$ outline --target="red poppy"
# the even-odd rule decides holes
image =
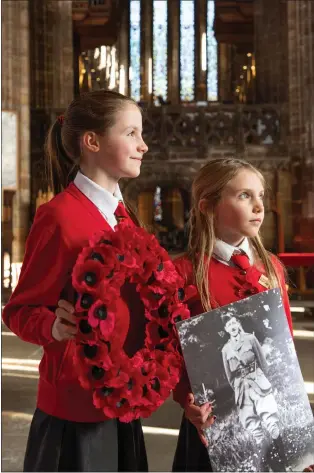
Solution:
[[[146,324],[145,330],[147,339],[149,345],[153,347],[163,342],[164,339],[168,339],[168,338],[170,334],[170,330],[165,330],[165,328],[161,325],[160,325],[158,321],[150,321],[150,322]]]
[[[110,336],[115,326],[115,306],[114,302],[109,305],[105,304],[102,300],[97,300],[91,307],[88,312],[88,322],[93,329],[99,326],[101,333],[105,340],[109,339]]]
[[[258,288],[252,286],[248,284],[244,284],[244,285],[235,289],[235,294],[241,299],[243,299],[251,296],[258,293],[259,292]]]
[[[82,344],[78,351],[77,356],[83,360],[86,365],[92,365],[96,364],[104,368],[106,371],[112,368],[112,362],[110,356],[110,349],[109,345],[104,343],[95,342],[86,343]]]
[[[92,260],[88,260],[81,264],[76,264],[73,270],[72,277],[72,281],[73,285],[77,292],[81,294],[86,293],[92,294],[96,294],[99,283],[101,282],[106,275],[105,269],[103,265],[98,261]]]
[[[151,310],[154,310],[159,308],[161,304],[166,300],[167,290],[163,287],[157,285],[145,286],[138,285],[137,290],[140,293],[141,299],[145,307]]]
[[[172,306],[170,314],[171,319],[174,324],[180,321],[188,319],[190,316],[190,312],[185,304],[180,303],[180,304],[173,306]]]

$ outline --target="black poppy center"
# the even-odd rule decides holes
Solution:
[[[164,330],[162,326],[159,326],[158,329],[158,334],[161,339],[164,338],[166,338],[169,334],[168,332]]]
[[[160,382],[158,378],[157,377],[153,378],[151,385],[153,390],[154,389],[155,391],[159,391],[160,389]]]
[[[148,372],[146,371],[144,367],[142,367],[141,370],[141,372],[143,376],[147,376]]]
[[[92,369],[92,375],[94,379],[99,380],[104,376],[105,372],[106,371],[102,368],[97,366],[93,366]]]
[[[101,254],[99,253],[94,252],[93,254],[92,252],[91,259],[94,260],[101,262],[99,263],[104,263],[104,260]]]
[[[100,320],[106,320],[107,316],[107,309],[105,305],[100,305],[102,306],[97,307],[95,311],[95,317],[99,319]]]
[[[153,284],[154,280],[155,282],[155,277],[153,273],[148,280],[147,283],[149,285]]]
[[[102,388],[102,392],[105,397],[107,397],[111,395],[113,393],[114,389],[115,388],[107,387],[106,386]]]
[[[153,298],[158,301],[159,300],[163,297],[163,295],[158,293],[152,293]]]
[[[84,279],[87,285],[92,286],[96,284],[97,280],[96,274],[92,272],[87,272],[85,275]]]
[[[125,398],[122,398],[121,400],[116,403],[116,407],[119,408],[123,406],[127,401]]]
[[[85,344],[84,347],[84,354],[87,358],[91,359],[95,357],[97,353],[98,349],[99,348],[95,345],[91,345]]]
[[[131,378],[130,378],[127,384],[127,389],[130,390],[133,388],[134,382]]]
[[[169,314],[167,306],[163,304],[164,305],[161,305],[158,309],[158,313],[161,318],[165,318],[168,317]]]
[[[179,288],[178,291],[178,298],[181,302],[183,300],[185,296],[185,292],[183,288]]]
[[[93,302],[93,297],[89,294],[86,293],[82,295],[80,304],[83,309],[89,309],[91,306]]]
[[[111,245],[112,247],[113,244],[110,240],[104,239],[100,241],[102,242],[100,243],[108,244],[106,245]]]
[[[107,273],[109,274],[105,277],[108,279],[112,278],[114,274],[114,270],[113,268],[110,272],[111,273]]]
[[[160,343],[160,344],[155,345],[155,349],[157,349],[161,351],[165,351],[165,347],[164,344]]]
[[[81,320],[79,323],[79,327],[80,331],[84,334],[88,334],[92,332],[92,328],[87,321],[88,320]]]
[[[163,263],[160,263],[157,268],[157,272],[158,270],[159,272],[163,270],[164,268],[164,267]]]
[[[148,392],[148,389],[146,383],[144,386],[143,384],[142,393],[144,397]]]
[[[177,315],[174,319],[175,323],[180,322],[182,319],[180,315],[178,317]]]
[[[119,262],[123,262],[125,258],[124,255],[117,255],[117,258]]]

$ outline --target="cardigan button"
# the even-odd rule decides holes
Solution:
[[[243,270],[241,270],[240,273],[242,275],[246,275],[247,273],[247,271]]]

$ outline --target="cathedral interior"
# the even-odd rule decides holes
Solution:
[[[193,176],[208,160],[233,156],[250,161],[261,170],[269,187],[262,236],[266,248],[280,256],[289,273],[289,292],[294,324],[295,344],[310,401],[314,407],[314,28],[314,2],[310,0],[7,0],[2,2],[2,260],[2,304],[6,303],[16,285],[24,256],[25,242],[37,208],[54,196],[45,182],[44,143],[47,130],[77,94],[102,88],[113,90],[132,97],[143,108],[143,137],[148,147],[139,178],[120,182],[124,197],[134,205],[140,219],[157,237],[164,248],[172,255],[183,253],[187,246],[187,230]],[[29,425],[36,401],[37,369],[42,349],[22,342],[2,324],[2,471],[21,471]],[[170,471],[182,411],[170,398],[161,408],[143,423],[151,471]]]

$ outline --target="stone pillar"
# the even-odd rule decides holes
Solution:
[[[254,0],[254,26],[255,42],[257,93],[257,102],[262,103],[282,103],[287,101],[288,95],[287,81],[288,73],[287,12],[287,2],[279,0]]]
[[[227,43],[220,42],[218,45],[219,83],[219,98],[220,102],[225,103],[232,103],[234,99],[233,81],[232,66],[232,61],[233,57],[232,50],[232,45]]]
[[[74,89],[73,66],[73,40],[72,17],[72,2],[68,0],[31,0],[30,5],[30,41],[31,81],[31,172],[32,176],[31,195],[31,220],[34,215],[36,198],[40,189],[45,190],[46,185],[44,177],[44,140],[49,127],[56,114],[63,112],[73,98]]]
[[[17,179],[17,188],[13,205],[13,262],[21,262],[24,254],[25,241],[29,228],[30,181],[30,129],[29,110],[30,100],[29,79],[30,75],[29,66],[29,5],[27,0],[8,0],[2,3],[2,47],[4,53],[2,57],[2,109],[16,112],[18,117],[18,125],[17,148],[18,152],[17,161],[18,174]]]
[[[294,220],[295,224],[294,229],[296,247],[302,251],[310,251],[314,244],[314,111],[313,107],[314,99],[314,51],[313,47],[314,41],[314,4],[306,0],[290,0],[287,4],[289,63],[289,115],[290,149],[294,175],[292,191]]]
[[[314,73],[314,3],[306,0],[255,0],[254,4],[255,12],[255,42],[257,74],[257,93],[258,101],[283,104],[283,110],[286,115],[287,138],[286,142],[287,150],[291,160],[291,179],[290,184],[292,199],[293,234],[295,235],[293,243],[294,248],[306,252],[314,243],[314,205],[313,201],[314,191],[314,85],[313,81]]]
[[[179,0],[173,0],[168,3],[168,101],[170,101],[171,105],[177,105],[180,101],[180,52],[179,48],[180,36],[180,4]]]

